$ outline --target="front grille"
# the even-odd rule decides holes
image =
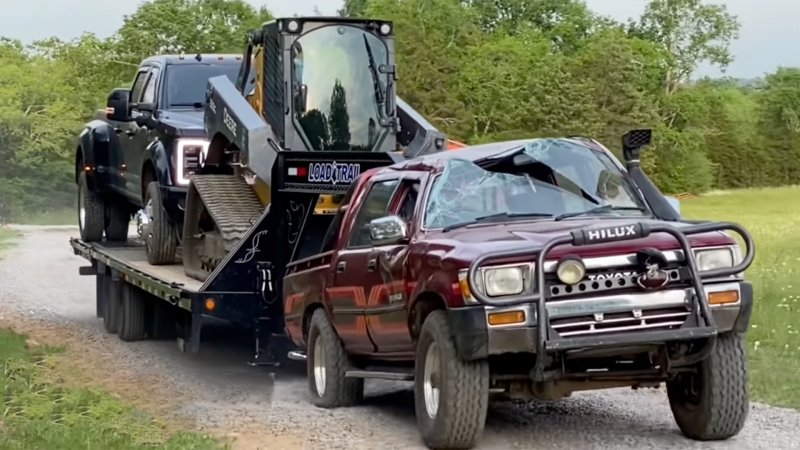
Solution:
[[[638,290],[637,279],[639,276],[638,272],[634,274],[610,278],[592,280],[587,279],[574,285],[569,285],[557,282],[548,282],[547,287],[549,294],[548,299],[554,299],[578,296],[602,292],[625,290],[633,289]],[[679,269],[666,270],[669,276],[669,281],[663,289],[669,289],[674,288],[676,283],[680,282],[680,273]],[[598,275],[603,272],[597,272]]]
[[[690,313],[686,308],[671,308],[669,309],[637,310],[628,312],[605,314],[598,314],[551,320],[551,327],[562,337],[567,337],[633,331],[648,329],[673,329],[683,325]]]

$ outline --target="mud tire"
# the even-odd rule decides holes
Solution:
[[[701,441],[724,440],[739,434],[744,425],[749,411],[748,370],[745,349],[744,334],[729,332],[718,336],[715,348],[709,357],[697,364],[697,372],[682,374],[667,383],[667,392],[674,419],[684,435],[692,439]],[[692,382],[695,384],[694,394],[690,394]]]
[[[360,378],[345,378],[345,373],[351,366],[349,358],[340,339],[336,333],[323,308],[319,308],[314,311],[311,318],[308,335],[307,372],[308,386],[314,406],[325,408],[331,408],[353,406],[361,402],[364,394],[364,380]],[[315,363],[318,359],[323,359],[322,367],[324,367],[324,382],[321,395],[318,391]],[[322,356],[318,355],[316,349],[321,349]]]
[[[488,409],[490,372],[487,360],[465,361],[459,357],[444,311],[438,310],[430,313],[424,321],[417,344],[414,393],[417,422],[424,442],[431,449],[465,449],[474,447],[483,433]],[[438,405],[433,418],[428,412],[425,393],[427,363],[438,365],[438,376],[434,377],[438,386]],[[428,351],[434,346],[432,353],[433,362],[428,357]]]
[[[87,242],[94,242],[102,240],[105,226],[105,204],[101,196],[97,193],[90,190],[88,184],[85,172],[81,171],[78,176],[78,221],[81,239]],[[83,207],[83,214],[80,213]]]
[[[158,265],[171,264],[175,262],[175,258],[177,246],[177,234],[175,225],[170,221],[163,207],[162,200],[157,182],[152,181],[148,183],[144,200],[145,206],[152,200],[152,216],[144,228],[143,238],[145,245],[148,262],[153,265]]]

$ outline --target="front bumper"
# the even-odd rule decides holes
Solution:
[[[543,352],[548,353],[578,349],[609,348],[620,346],[654,344],[701,339],[732,330],[743,333],[749,326],[753,302],[753,289],[750,283],[743,281],[731,281],[703,285],[707,297],[713,292],[734,291],[739,292],[739,302],[709,306],[715,325],[714,329],[704,328],[697,317],[691,315],[692,296],[691,289],[648,293],[599,296],[585,299],[547,302],[548,339]],[[472,360],[510,353],[539,354],[537,346],[537,309],[534,303],[501,307],[479,305],[449,309],[448,314],[457,348],[463,359]],[[521,311],[525,314],[525,322],[506,325],[489,325],[490,313]],[[682,315],[674,311],[686,311]],[[613,316],[606,320],[605,315]]]

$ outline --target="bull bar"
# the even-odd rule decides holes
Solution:
[[[580,348],[611,346],[634,343],[644,344],[686,339],[707,339],[706,344],[691,358],[682,361],[687,364],[704,359],[712,352],[716,344],[717,331],[702,281],[709,278],[732,276],[744,272],[752,264],[755,255],[754,242],[749,232],[739,224],[728,222],[713,222],[695,223],[680,230],[673,226],[661,224],[648,224],[636,222],[612,227],[595,227],[572,231],[570,235],[553,238],[544,245],[530,246],[512,250],[500,250],[486,253],[475,259],[469,266],[466,281],[473,297],[479,302],[487,306],[504,307],[536,302],[536,346],[537,356],[532,373],[534,379],[543,380],[547,352]],[[545,261],[548,254],[556,247],[567,244],[578,247],[643,238],[658,232],[670,234],[679,242],[684,254],[684,262],[688,268],[694,293],[692,305],[692,316],[701,318],[700,326],[668,331],[651,331],[643,330],[635,334],[635,339],[624,335],[615,335],[568,338],[551,337],[546,303],[549,295],[545,273]],[[484,263],[490,259],[525,257],[537,253],[536,275],[532,283],[532,293],[507,300],[492,299],[475,286],[474,281]],[[733,231],[742,236],[747,250],[741,262],[730,267],[699,271],[692,247],[686,236],[690,235],[724,230]]]

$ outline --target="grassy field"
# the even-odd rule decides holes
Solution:
[[[156,419],[125,404],[110,394],[93,389],[64,387],[64,369],[59,365],[56,357],[63,349],[34,345],[24,336],[9,330],[0,328],[0,433],[0,448],[7,450],[51,449],[121,450],[134,449],[196,450],[222,448],[214,439],[195,433],[171,433]],[[0,250],[7,248],[14,233],[0,227]]]
[[[716,193],[682,201],[682,213],[688,217],[733,221],[744,225],[754,237],[756,249],[756,259],[746,276],[754,284],[755,302],[751,329],[748,336],[748,350],[751,374],[751,391],[753,398],[771,404],[800,409],[800,299],[800,210],[797,206],[800,195],[800,186],[774,189],[758,189]]]
[[[61,225],[77,225],[77,212],[75,208],[63,208],[60,209],[37,213],[31,213],[25,214],[13,221],[17,223],[29,225],[42,225],[46,226]]]

